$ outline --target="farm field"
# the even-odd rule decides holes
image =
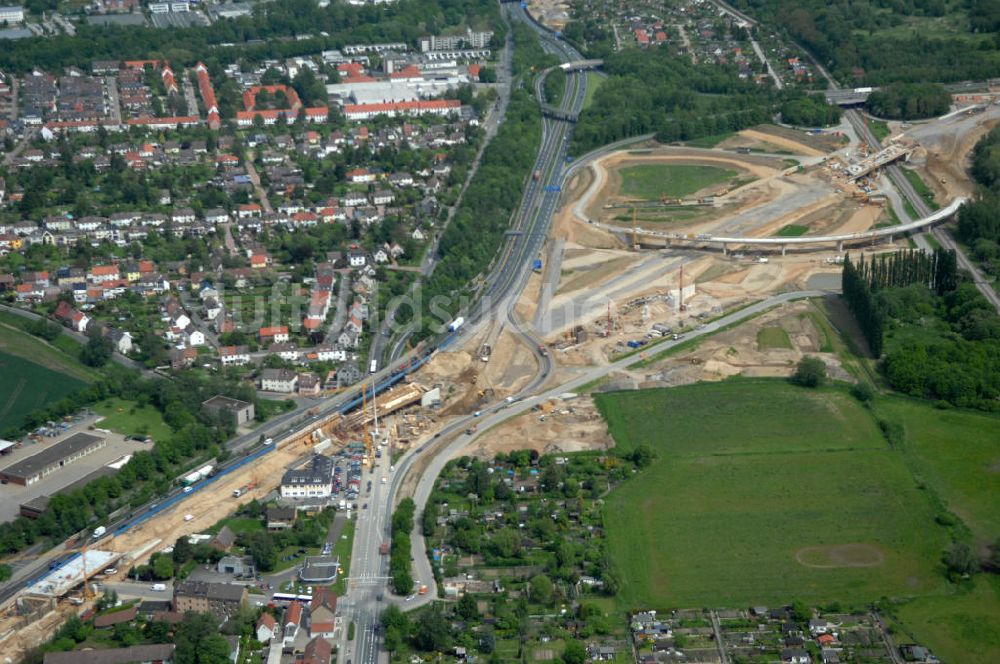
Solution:
[[[0,349],[0,376],[4,376],[0,383],[0,432],[22,427],[29,413],[57,401],[86,386],[85,381],[28,360]]]
[[[96,372],[82,364],[73,356],[64,351],[60,346],[76,350],[80,347],[76,342],[64,336],[59,337],[54,344],[50,344],[26,332],[11,325],[0,323],[0,352],[20,357],[48,369],[84,382],[90,382],[97,377]]]
[[[152,437],[154,441],[168,438],[171,433],[169,426],[165,423],[160,413],[151,405],[139,406],[134,402],[124,400],[116,397],[107,399],[91,406],[91,410],[105,417],[98,426],[129,436],[136,435],[147,435]]]
[[[657,455],[650,468],[612,492],[607,503],[609,548],[622,576],[621,601],[628,608],[713,607],[776,604],[798,599],[814,604],[832,601],[864,603],[886,596],[914,596],[943,593],[945,584],[937,563],[947,543],[946,531],[934,523],[934,509],[921,493],[902,455],[889,449],[871,417],[855,400],[839,390],[805,390],[777,380],[736,380],[666,389],[597,395],[597,402],[622,452],[647,444]]]
[[[645,200],[657,200],[662,196],[678,198],[692,194],[706,187],[724,182],[737,176],[737,171],[713,166],[666,164],[647,164],[623,167],[619,172],[622,178],[621,194],[625,196]]]

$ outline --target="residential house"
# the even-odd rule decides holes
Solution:
[[[45,652],[43,664],[172,664],[174,657],[175,644],[159,644],[138,645],[121,648],[51,652]]]
[[[266,521],[268,530],[283,530],[291,528],[294,524],[297,518],[297,509],[290,507],[269,507],[266,512]]]
[[[313,597],[310,606],[311,623],[310,628],[310,635],[315,636],[332,637],[334,633],[337,604],[337,597],[334,591],[328,586],[319,586],[314,589]]]
[[[289,341],[289,332],[287,326],[273,326],[269,327],[261,327],[258,333],[258,338],[261,344],[268,343],[281,343]]]
[[[299,394],[312,395],[319,394],[321,387],[321,381],[317,375],[310,373],[302,373],[298,375],[298,384],[297,389]]]
[[[227,346],[219,348],[219,354],[220,360],[223,366],[240,366],[248,364],[251,358],[247,346]]]
[[[217,534],[209,541],[209,545],[214,549],[218,551],[229,552],[236,542],[236,534],[227,526],[223,526]]]
[[[314,455],[308,464],[302,467],[288,470],[282,477],[280,492],[282,498],[300,499],[305,498],[327,498],[331,495],[333,486],[333,473],[334,465],[331,458],[320,455]]]
[[[298,374],[293,370],[281,368],[277,369],[268,368],[263,370],[260,383],[262,390],[283,393],[291,393],[296,390],[298,379]]]
[[[258,620],[255,627],[255,632],[257,641],[264,643],[271,641],[277,633],[277,623],[274,617],[269,613],[265,611]]]
[[[222,622],[235,613],[239,606],[247,601],[248,593],[246,587],[242,585],[186,580],[174,585],[174,610],[181,613],[189,611],[212,613]]]
[[[301,624],[303,609],[303,604],[297,601],[293,601],[286,610],[282,624],[283,640],[287,643],[294,641]]]
[[[330,664],[332,653],[332,646],[326,639],[321,636],[316,636],[306,644],[302,657],[301,664]]]

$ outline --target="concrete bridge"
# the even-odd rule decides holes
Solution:
[[[887,237],[890,243],[894,237],[921,231],[950,219],[967,199],[959,196],[948,206],[920,219],[906,224],[847,234],[819,236],[785,237],[737,237],[715,236],[707,234],[692,234],[670,233],[639,228],[635,232],[639,238],[655,238],[661,241],[665,247],[678,245],[689,246],[707,245],[720,247],[725,255],[733,247],[750,247],[780,249],[783,256],[788,247],[803,247],[811,245],[836,245],[838,251],[843,251],[845,245],[865,242]],[[620,234],[631,234],[632,229],[596,222],[590,222],[595,226]],[[651,245],[648,240],[642,244]]]

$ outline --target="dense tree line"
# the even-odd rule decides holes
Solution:
[[[971,255],[985,272],[994,277],[1000,273],[1000,128],[994,128],[980,140],[972,154],[972,176],[980,186],[975,199],[967,203],[960,210],[958,224],[958,236],[971,250]]]
[[[872,354],[877,358],[881,355],[882,347],[883,323],[883,316],[876,303],[871,289],[867,281],[854,265],[848,255],[845,260],[842,272],[842,288],[843,296],[851,312],[856,320]]]
[[[671,54],[667,48],[645,51],[627,49],[606,56],[604,68],[608,77],[594,95],[593,104],[582,113],[574,134],[572,150],[577,155],[619,139],[654,132],[662,143],[736,131],[769,121],[778,107],[778,99],[774,90],[739,78],[736,68],[701,64],[697,65]]]
[[[474,277],[483,272],[496,254],[513,213],[519,204],[522,191],[536,157],[541,135],[541,118],[538,104],[527,90],[519,89],[512,91],[504,122],[484,153],[478,169],[439,244],[440,260],[422,290],[423,301],[427,304],[442,298],[446,300],[437,303],[432,312],[436,315],[453,316],[460,306],[460,296]],[[436,332],[440,321],[423,316],[421,335]]]
[[[8,41],[0,52],[0,69],[22,73],[36,67],[50,71],[96,59],[132,59],[140,57],[164,57],[176,65],[190,66],[199,60],[220,62],[226,64],[242,60],[258,62],[342,47],[346,44],[399,41],[414,44],[421,35],[440,33],[451,26],[469,25],[501,31],[498,5],[490,0],[406,0],[386,5],[334,3],[322,8],[312,0],[277,0],[256,5],[251,16],[217,21],[206,27],[160,29],[132,26],[99,26],[80,24],[75,36],[63,35],[56,39],[42,37]],[[309,39],[296,39],[307,34]],[[225,48],[236,44],[241,48]]]
[[[393,590],[397,595],[406,595],[412,591],[414,583],[411,571],[411,535],[414,525],[414,517],[416,506],[412,498],[405,498],[398,505],[392,515],[391,526],[390,571]]]
[[[828,103],[821,97],[803,94],[787,100],[780,106],[782,121],[787,124],[810,127],[835,125],[840,122],[842,111],[839,107]]]
[[[902,252],[855,264],[849,258],[845,261],[843,273],[844,297],[874,355],[882,358],[881,368],[893,389],[910,395],[943,401],[959,406],[995,410],[1000,396],[1000,317],[972,283],[960,283],[954,253],[939,250],[932,256],[919,252]]]
[[[843,295],[863,334],[873,355],[877,358],[882,355],[886,317],[885,304],[875,295],[880,291],[918,284],[939,294],[954,290],[957,284],[957,265],[954,252],[938,250],[931,254],[920,251],[911,250],[875,256],[866,262],[863,257],[855,264],[848,255],[844,263],[842,274]]]
[[[733,5],[766,22],[778,26],[813,53],[843,85],[881,85],[898,81],[906,82],[980,80],[995,76],[1000,62],[1000,41],[996,32],[1000,26],[1000,10],[995,0],[971,0],[949,3],[944,0],[878,0],[862,2],[855,0],[801,0],[791,3],[786,0],[732,0]],[[950,14],[966,29],[950,33],[929,33],[918,28],[903,29],[914,18],[935,18]]]
[[[933,83],[893,83],[871,93],[865,104],[868,111],[877,117],[900,120],[910,120],[935,117],[948,113],[951,103],[951,96],[943,86]]]
[[[151,449],[138,451],[118,473],[100,478],[79,489],[53,496],[45,513],[35,521],[22,517],[0,524],[0,553],[17,553],[38,542],[51,544],[92,526],[118,509],[143,502],[155,495],[165,493],[171,488],[172,479],[191,466],[195,460],[223,456],[220,445],[235,432],[230,418],[209,416],[201,409],[201,403],[212,396],[220,394],[255,403],[256,396],[252,387],[229,383],[218,377],[201,378],[183,374],[172,380],[139,378],[135,373],[109,365],[105,370],[106,376],[74,395],[52,405],[47,410],[32,414],[33,420],[60,419],[49,415],[75,411],[84,405],[117,396],[140,406],[151,405],[161,412],[172,433],[171,437],[156,440]]]

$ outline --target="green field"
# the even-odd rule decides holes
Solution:
[[[897,607],[894,612],[896,618],[894,628],[907,635],[911,640],[927,645],[942,661],[969,664],[994,664],[1000,660],[1000,578],[983,575],[975,581],[974,587],[969,591],[951,595],[916,598]],[[898,637],[897,642],[905,642]]]
[[[707,187],[730,180],[738,175],[737,171],[711,166],[664,164],[645,164],[623,167],[619,172],[622,179],[622,195],[643,200],[659,200],[662,195],[671,198],[679,198],[687,196]]]
[[[809,227],[795,224],[790,224],[781,228],[776,234],[777,237],[796,237],[801,236],[808,232]]]
[[[734,135],[732,132],[696,138],[685,142],[685,146],[709,149],[713,148],[726,139]]]
[[[622,452],[645,444],[658,454],[651,467],[613,492],[607,502],[609,550],[623,577],[620,599],[628,607],[747,606],[755,603],[776,604],[798,598],[815,604],[835,600],[859,604],[887,596],[916,596],[943,592],[945,584],[937,563],[948,542],[945,528],[935,525],[932,504],[920,491],[902,455],[889,449],[871,417],[856,401],[838,390],[805,390],[777,380],[736,380],[667,389],[601,394],[596,399]]]
[[[904,398],[881,399],[876,406],[880,417],[903,425],[906,436],[905,454],[913,463],[915,472],[932,486],[950,509],[966,523],[981,547],[1000,538],[1000,417],[971,411],[933,409],[923,402]]]
[[[922,178],[917,172],[907,168],[902,168],[902,172],[913,188],[928,206],[933,210],[939,209],[939,206],[935,200],[934,194]]]
[[[605,78],[595,71],[588,71],[586,74],[586,82],[587,86],[584,99],[583,108],[584,110],[588,108],[592,105],[595,94],[603,83]]]
[[[64,335],[59,337],[51,344],[11,325],[0,323],[0,352],[17,356],[56,372],[88,383],[96,379],[97,373],[79,362],[68,350],[75,352],[80,348],[75,341]]]
[[[126,435],[150,435],[154,440],[160,440],[170,437],[171,429],[164,421],[160,412],[150,405],[140,406],[133,402],[117,398],[111,398],[91,406],[91,410],[105,417],[98,426]]]
[[[8,352],[4,348],[0,356],[0,432],[23,427],[27,414],[51,404],[86,386],[85,382],[77,378],[30,361]]]
[[[777,349],[791,349],[793,347],[788,334],[786,330],[780,327],[765,327],[758,330],[757,337],[758,350]]]
[[[889,136],[889,128],[887,122],[880,120],[868,119],[867,123],[868,127],[877,140],[881,142],[882,141]]]

